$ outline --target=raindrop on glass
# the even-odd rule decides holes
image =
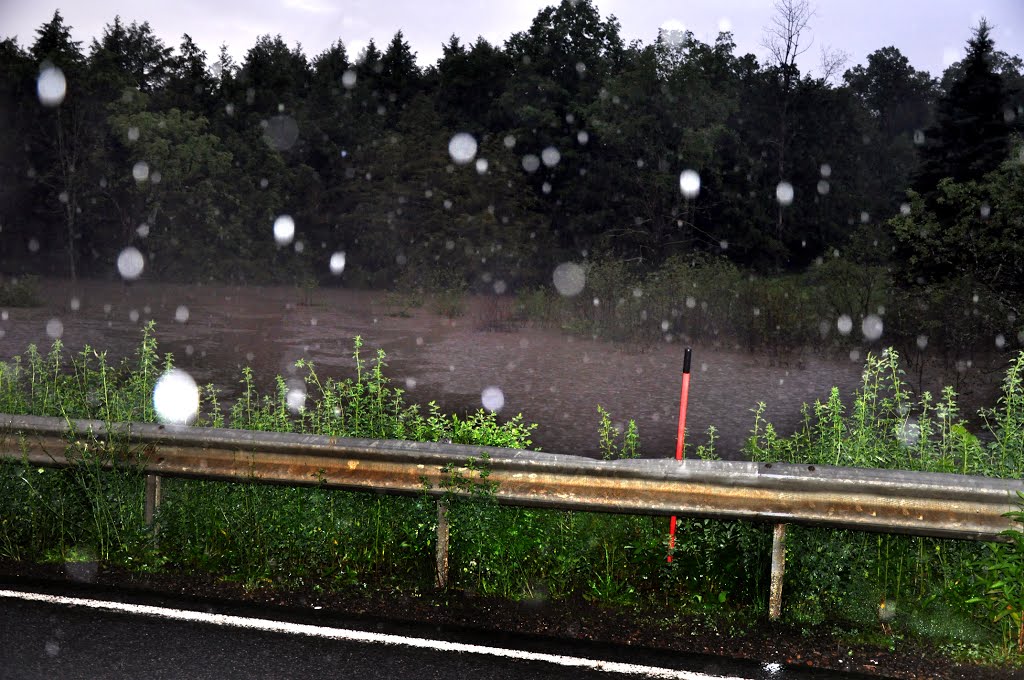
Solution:
[[[128,128],[127,133],[127,137],[129,141],[134,142],[138,140],[140,135],[140,132],[138,127],[133,126]]]
[[[28,250],[32,253],[36,253],[40,250],[40,245],[39,240],[33,237],[29,239],[28,246]]]
[[[874,314],[870,314],[862,320],[862,332],[865,338],[870,341],[878,340],[882,336],[884,325],[880,316]]]
[[[179,323],[185,323],[188,321],[190,314],[188,307],[184,305],[180,305],[176,308],[175,315],[175,321]]]
[[[986,219],[990,216],[991,212],[991,207],[987,204],[982,204],[979,210],[979,215],[980,213],[981,218]]]
[[[343,272],[346,264],[346,255],[344,251],[340,251],[333,253],[330,259],[329,266],[331,273],[337,276]]]
[[[522,167],[529,173],[536,172],[540,166],[540,161],[539,157],[533,154],[528,154],[523,156],[522,161]]]
[[[504,137],[503,143],[506,148],[511,149],[515,146],[516,142],[516,136],[509,134]]]
[[[288,215],[281,215],[275,219],[273,226],[274,239],[278,245],[286,245],[292,242],[295,232],[295,226],[293,218]]]
[[[179,368],[172,368],[163,374],[158,380],[154,388],[153,397],[153,406],[159,421],[166,424],[179,425],[187,425],[195,418],[199,407],[199,390],[196,383],[189,373]]]
[[[147,238],[150,232],[150,228],[148,224],[142,223],[137,227],[136,232],[140,238]]]
[[[46,325],[46,332],[47,336],[53,339],[58,339],[62,337],[64,328],[62,322],[56,318],[51,318]]]
[[[139,161],[133,166],[132,175],[136,182],[143,182],[148,180],[150,170],[148,164],[144,161]]]
[[[832,170],[830,164],[825,163],[820,166],[820,173],[821,177],[825,178],[829,178],[831,174]]]
[[[477,142],[473,136],[467,133],[462,132],[454,135],[449,142],[448,149],[450,155],[455,164],[464,165],[472,161],[476,154],[477,150]]]
[[[586,281],[586,275],[583,267],[575,263],[567,262],[558,265],[555,269],[553,275],[553,283],[560,294],[564,296],[574,296],[580,293],[584,288]]]
[[[853,323],[851,317],[845,314],[839,317],[837,323],[837,330],[843,335],[849,335],[853,327]]]
[[[79,297],[72,297],[70,301],[70,309],[73,311],[79,311],[81,304]]]
[[[685,198],[690,199],[696,198],[700,192],[701,182],[699,174],[695,171],[691,169],[686,169],[680,175],[679,184],[681,192]]]
[[[548,146],[542,152],[541,157],[542,161],[546,167],[554,167],[559,163],[561,156],[559,151],[554,146]]]
[[[789,182],[783,181],[776,186],[776,197],[780,205],[787,206],[792,203],[794,196],[794,190],[792,185]]]
[[[61,69],[46,62],[41,70],[37,80],[37,91],[39,100],[44,106],[53,107],[60,105],[65,97],[66,91],[66,79]]]
[[[486,173],[488,169],[489,165],[488,161],[484,158],[480,158],[476,160],[475,167],[478,174],[482,175]]]
[[[589,141],[589,132],[582,130],[577,133],[577,139],[578,143],[582,145],[586,145]]]
[[[911,212],[911,205],[905,202],[900,204],[900,211],[901,215],[908,216]]]
[[[128,246],[121,251],[117,259],[117,267],[120,274],[125,280],[136,280],[141,274],[145,265],[144,257],[138,249],[132,246]]]
[[[347,89],[353,88],[356,84],[357,79],[357,75],[356,71],[349,69],[344,72],[341,78],[341,82],[343,86]]]
[[[923,334],[917,336],[916,343],[918,348],[923,351],[927,347],[928,343],[928,337]]]
[[[505,401],[504,395],[501,389],[495,386],[489,386],[484,389],[481,394],[481,399],[483,407],[487,410],[494,413],[498,412],[503,408]]]

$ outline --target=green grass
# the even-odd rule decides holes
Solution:
[[[37,279],[33,276],[24,276],[22,277],[12,277],[0,283],[0,307],[34,307],[40,304],[37,288]]]
[[[396,497],[335,490],[165,479],[157,539],[143,521],[144,476],[136,468],[114,473],[102,469],[107,458],[137,455],[123,441],[105,445],[83,438],[67,443],[76,463],[64,469],[39,468],[17,460],[0,463],[0,558],[29,561],[75,561],[91,555],[101,563],[141,570],[210,574],[251,587],[392,589],[407,592],[433,589],[437,502],[428,496]],[[465,475],[451,468],[444,489],[471,491],[468,498],[446,493],[451,528],[450,589],[514,599],[551,600],[578,597],[618,607],[664,607],[710,621],[759,620],[766,616],[771,527],[761,524],[692,519],[681,522],[672,564],[666,564],[666,519],[498,506],[487,478],[487,458],[464,463],[479,474]],[[783,612],[786,622],[809,629],[836,624],[861,639],[922,636],[965,657],[1011,659],[1020,657],[1024,534],[1000,545],[791,527]],[[1018,478],[1024,473],[1024,353],[1009,366],[1000,402],[984,413],[985,431],[971,434],[960,418],[954,393],[912,395],[904,382],[895,351],[867,358],[862,384],[848,409],[837,392],[804,409],[804,426],[791,437],[779,436],[757,407],[747,453],[752,460],[941,471]],[[389,383],[383,351],[365,359],[361,339],[355,338],[353,375],[324,377],[308,362],[298,363],[305,375],[306,401],[302,410],[289,403],[289,386],[280,377],[271,393],[258,393],[251,370],[243,371],[241,396],[232,404],[223,404],[213,387],[202,388],[203,405],[197,424],[248,429],[529,448],[535,426],[481,411],[462,416],[407,404],[403,391]],[[174,364],[171,355],[161,357],[149,326],[135,355],[115,365],[89,347],[68,358],[59,342],[45,356],[35,349],[0,365],[0,412],[109,420],[155,421],[151,397],[156,378]],[[635,426],[618,431],[604,409],[595,445],[608,457],[632,457],[640,442]],[[714,459],[713,443],[696,454]]]

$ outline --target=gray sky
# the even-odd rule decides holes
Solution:
[[[176,0],[65,0],[62,4],[46,0],[0,0],[0,35],[17,35],[22,45],[32,44],[36,28],[50,19],[59,7],[75,38],[87,46],[117,14],[125,21],[146,21],[167,44],[176,47],[186,31],[212,58],[224,42],[239,63],[260,34],[280,34],[290,44],[300,43],[310,59],[340,37],[354,57],[372,36],[382,48],[396,31],[402,29],[422,65],[436,63],[443,43],[452,32],[468,43],[480,35],[493,42],[502,43],[511,33],[528,28],[537,11],[555,0]],[[871,51],[891,44],[899,48],[916,68],[928,70],[934,77],[960,57],[971,28],[984,15],[994,27],[996,47],[1016,55],[1024,53],[1024,0],[818,0],[811,26],[814,43],[801,62],[803,70],[816,70],[822,45],[850,53],[849,66],[864,62]],[[763,58],[762,31],[772,15],[772,0],[596,0],[602,15],[616,14],[621,24],[623,38],[651,43],[661,27],[690,29],[701,39],[712,40],[721,27],[732,31],[740,53],[752,52]]]

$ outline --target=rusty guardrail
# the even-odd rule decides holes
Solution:
[[[998,541],[1016,523],[1003,515],[1015,509],[1024,481],[935,473],[735,461],[667,460],[642,459],[603,461],[577,456],[475,446],[125,423],[108,425],[100,421],[70,421],[54,418],[0,415],[0,457],[24,459],[41,466],[64,466],[80,454],[81,442],[124,441],[134,453],[123,462],[140,467],[150,475],[147,491],[147,517],[151,517],[159,498],[159,476],[304,485],[401,494],[429,494],[439,497],[452,491],[441,488],[451,465],[471,477],[474,473],[465,467],[468,458],[488,455],[489,481],[495,483],[498,503],[572,510],[762,521],[776,524],[773,574],[780,590],[786,524],[793,523],[846,529],[959,539]],[[442,555],[438,555],[438,573],[442,574]],[[773,586],[773,602],[782,596]],[[68,445],[71,437],[80,440],[77,446]],[[438,545],[447,544],[446,536],[439,536]]]

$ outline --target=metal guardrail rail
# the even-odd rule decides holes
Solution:
[[[0,415],[0,457],[22,459],[41,466],[66,466],[81,455],[82,447],[119,441],[130,446],[108,449],[133,451],[122,462],[148,472],[147,518],[159,502],[159,480],[161,476],[319,486],[386,493],[443,495],[455,491],[441,487],[453,467],[469,478],[478,473],[465,467],[469,458],[487,456],[488,481],[495,483],[498,503],[572,510],[761,521],[776,524],[773,558],[773,603],[780,598],[786,524],[793,523],[854,530],[973,540],[1002,541],[1001,533],[1016,526],[1005,514],[1017,508],[1018,492],[1024,492],[1024,481],[935,473],[735,461],[669,460],[640,459],[603,461],[577,456],[475,446],[125,423],[114,424],[25,416]],[[438,556],[439,583],[445,581],[447,557]],[[439,524],[445,532],[444,507],[440,506]],[[438,545],[447,544],[446,536],[438,536]]]

